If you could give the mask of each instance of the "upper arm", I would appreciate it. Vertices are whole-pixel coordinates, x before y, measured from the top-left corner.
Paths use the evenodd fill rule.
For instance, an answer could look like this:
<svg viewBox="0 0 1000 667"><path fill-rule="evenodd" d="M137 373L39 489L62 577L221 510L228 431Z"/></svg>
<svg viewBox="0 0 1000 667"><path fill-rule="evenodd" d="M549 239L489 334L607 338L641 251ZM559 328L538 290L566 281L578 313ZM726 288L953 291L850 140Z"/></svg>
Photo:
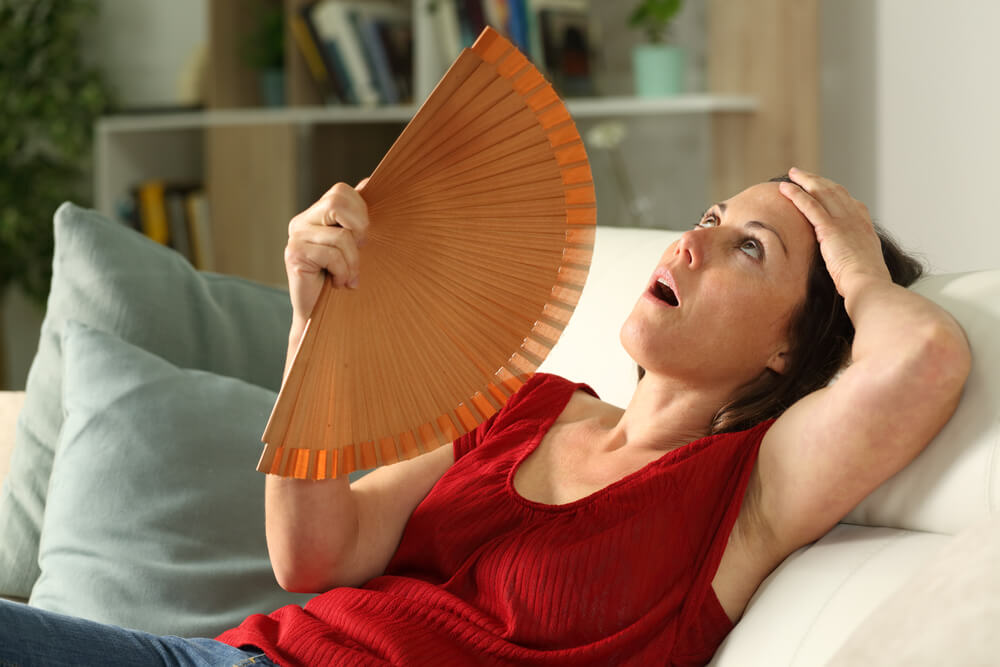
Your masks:
<svg viewBox="0 0 1000 667"><path fill-rule="evenodd" d="M449 444L416 458L377 468L352 484L351 489L356 502L358 519L358 534L353 556L340 577L339 585L359 585L383 573L397 548L407 521L414 510L454 461L453 447Z"/></svg>
<svg viewBox="0 0 1000 667"><path fill-rule="evenodd" d="M788 551L819 538L873 490L912 460L946 423L956 407L970 363L967 345L955 339L954 332L932 330L915 334L922 337L911 355L871 356L848 367L834 383L799 400L776 421L763 439L758 460L760 483L760 511L779 547Z"/></svg>

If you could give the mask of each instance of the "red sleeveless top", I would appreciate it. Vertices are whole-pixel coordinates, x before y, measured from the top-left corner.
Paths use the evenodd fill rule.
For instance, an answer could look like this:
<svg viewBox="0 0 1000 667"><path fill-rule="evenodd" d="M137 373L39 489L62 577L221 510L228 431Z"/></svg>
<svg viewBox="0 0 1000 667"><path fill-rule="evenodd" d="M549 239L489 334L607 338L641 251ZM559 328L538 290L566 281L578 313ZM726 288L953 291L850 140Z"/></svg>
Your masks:
<svg viewBox="0 0 1000 667"><path fill-rule="evenodd" d="M588 386L539 372L497 414L454 443L455 462L414 511L385 574L358 588L337 588L315 597L303 608L290 605L267 616L256 615L218 638L231 645L255 645L282 665L694 665L707 663L732 626L710 586L739 511L761 440L771 421L739 433L705 437L669 452L639 470L584 498L562 505L547 505L521 498L511 482L518 465L532 452L578 388L597 396Z"/></svg>

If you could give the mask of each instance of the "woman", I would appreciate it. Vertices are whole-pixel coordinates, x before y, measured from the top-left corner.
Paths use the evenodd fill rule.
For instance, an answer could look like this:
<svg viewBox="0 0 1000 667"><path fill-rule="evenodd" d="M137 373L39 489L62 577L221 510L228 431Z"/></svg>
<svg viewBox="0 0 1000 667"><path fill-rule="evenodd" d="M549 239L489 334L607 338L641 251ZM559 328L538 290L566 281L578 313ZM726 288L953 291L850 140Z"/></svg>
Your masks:
<svg viewBox="0 0 1000 667"><path fill-rule="evenodd" d="M447 448L373 472L351 486L344 479L316 482L270 477L266 481L267 538L276 578L288 590L322 593L307 605L252 618L218 638L224 643L144 638L157 651L189 656L200 650L230 650L290 664L695 664L707 663L761 581L791 552L823 535L862 498L915 457L951 416L969 369L970 355L963 333L948 313L892 281L886 258L904 284L919 274L890 244L881 244L865 207L827 179L793 169L784 182L759 184L711 207L699 223L666 250L621 332L621 341L643 372L626 410L601 402L587 386L542 373L535 376L491 419ZM288 349L294 350L327 271L341 288L357 287L368 220L359 192L340 183L291 222L285 256L294 314ZM104 627L89 632L134 643L135 634ZM21 636L40 633L25 613L17 615ZM832 386L825 386L849 348L851 362Z"/></svg>

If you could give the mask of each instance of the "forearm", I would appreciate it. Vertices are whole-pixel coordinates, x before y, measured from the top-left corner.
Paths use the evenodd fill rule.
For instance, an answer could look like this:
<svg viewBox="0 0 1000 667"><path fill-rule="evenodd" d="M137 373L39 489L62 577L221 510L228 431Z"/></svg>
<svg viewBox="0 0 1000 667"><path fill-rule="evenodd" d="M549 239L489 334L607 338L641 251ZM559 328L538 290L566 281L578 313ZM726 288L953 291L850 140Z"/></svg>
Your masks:
<svg viewBox="0 0 1000 667"><path fill-rule="evenodd" d="M881 277L865 276L854 281L845 291L845 306L855 328L855 336L852 348L852 363L857 364L870 360L885 368L899 368L900 372L921 373L931 370L938 383L949 380L960 388L968 372L970 354L965 334L951 315L938 305L912 291Z"/></svg>
<svg viewBox="0 0 1000 667"><path fill-rule="evenodd" d="M359 528L357 504L346 477L319 481L303 480L267 475L265 487L266 536L272 568L279 583L285 589L300 592L319 592L337 585L339 573L350 567L357 544Z"/></svg>
<svg viewBox="0 0 1000 667"><path fill-rule="evenodd" d="M358 511L347 478L318 481L293 479L267 475L265 486L266 533L272 566L279 583L286 589L302 592L313 592L327 588L335 581L336 573L351 557L357 541L358 525ZM286 377L307 322L295 317L289 335L288 353L284 373Z"/></svg>

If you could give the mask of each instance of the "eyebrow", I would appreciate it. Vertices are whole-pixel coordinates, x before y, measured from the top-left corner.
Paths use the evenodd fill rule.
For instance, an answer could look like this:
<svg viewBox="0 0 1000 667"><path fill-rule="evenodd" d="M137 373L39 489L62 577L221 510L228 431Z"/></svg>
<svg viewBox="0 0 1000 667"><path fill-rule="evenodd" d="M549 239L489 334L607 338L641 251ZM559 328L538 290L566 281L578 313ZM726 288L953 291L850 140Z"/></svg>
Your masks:
<svg viewBox="0 0 1000 667"><path fill-rule="evenodd" d="M777 238L787 258L788 255L788 250L782 237L774 227L768 224L758 220L752 220L745 223L744 227L762 229L770 232ZM725 214L728 205L724 202L718 202L713 206L719 209L722 214Z"/></svg>

